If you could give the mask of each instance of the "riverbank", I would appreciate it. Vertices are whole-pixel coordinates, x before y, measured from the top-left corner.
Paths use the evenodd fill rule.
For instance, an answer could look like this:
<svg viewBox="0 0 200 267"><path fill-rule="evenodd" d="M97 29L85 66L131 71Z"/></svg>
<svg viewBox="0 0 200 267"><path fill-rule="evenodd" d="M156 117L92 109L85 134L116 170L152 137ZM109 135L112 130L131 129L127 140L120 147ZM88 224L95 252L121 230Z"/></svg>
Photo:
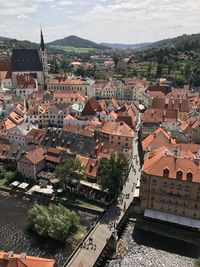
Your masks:
<svg viewBox="0 0 200 267"><path fill-rule="evenodd" d="M194 231L180 227L181 226L172 225L164 223L148 220L146 220L141 217L135 221L135 227L144 231L150 232L161 235L167 237L179 240L195 245L199 246L200 244L200 232Z"/></svg>
<svg viewBox="0 0 200 267"><path fill-rule="evenodd" d="M197 246L174 239L159 235L154 233L141 230L135 227L135 223L129 222L120 239L126 244L128 245L128 252L122 259L114 260L110 260L100 267L135 267L133 266L142 267L191 267L195 267L195 259L200 256L200 250Z"/></svg>

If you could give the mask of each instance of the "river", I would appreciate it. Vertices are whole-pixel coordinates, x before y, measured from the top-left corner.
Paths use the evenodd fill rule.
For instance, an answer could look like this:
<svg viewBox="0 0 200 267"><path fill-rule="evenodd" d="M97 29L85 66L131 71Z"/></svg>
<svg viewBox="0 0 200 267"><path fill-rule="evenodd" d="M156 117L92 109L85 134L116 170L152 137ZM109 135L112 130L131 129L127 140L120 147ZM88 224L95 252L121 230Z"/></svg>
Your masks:
<svg viewBox="0 0 200 267"><path fill-rule="evenodd" d="M194 258L200 257L200 247L195 246L178 240L168 238L155 234L136 229L133 223L129 223L124 232L121 238L128 244L128 254L121 260L107 262L106 267L168 267L194 267ZM25 252L29 255L38 256L56 259L56 267L60 267L65 262L67 257L70 255L74 248L72 245L64 245L58 242L38 236L35 232L29 230L27 224L27 211L31 204L30 203L12 198L4 197L0 197L0 208L1 212L0 221L0 249L7 251L11 250L18 253ZM96 219L96 216L81 212L80 215L82 224L88 227L88 224Z"/></svg>
<svg viewBox="0 0 200 267"><path fill-rule="evenodd" d="M126 256L122 259L109 262L106 263L105 267L195 267L194 259L200 257L200 247L195 246L185 242L170 238L164 237L159 235L134 228L134 223L129 223L123 234L122 239L127 243L128 247L128 252Z"/></svg>
<svg viewBox="0 0 200 267"><path fill-rule="evenodd" d="M28 229L27 218L27 211L31 204L27 202L12 198L0 196L0 208L1 212L0 219L0 250L9 251L13 251L17 253L25 252L29 255L38 256L56 259L56 267L60 267L65 262L67 257L71 254L74 248L72 245L63 245L62 243L49 239L41 237L34 232ZM96 216L83 212L79 212L81 220L81 223L87 227L89 227L89 224L97 218Z"/></svg>

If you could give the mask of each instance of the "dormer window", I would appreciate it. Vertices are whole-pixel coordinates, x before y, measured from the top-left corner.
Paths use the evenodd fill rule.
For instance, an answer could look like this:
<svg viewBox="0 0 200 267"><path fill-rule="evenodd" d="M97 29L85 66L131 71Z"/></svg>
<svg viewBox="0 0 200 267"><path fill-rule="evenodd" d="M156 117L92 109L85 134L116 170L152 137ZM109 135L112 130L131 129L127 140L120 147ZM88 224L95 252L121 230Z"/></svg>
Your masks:
<svg viewBox="0 0 200 267"><path fill-rule="evenodd" d="M186 176L186 178L188 182L192 182L193 178L193 174L190 172L188 172Z"/></svg>
<svg viewBox="0 0 200 267"><path fill-rule="evenodd" d="M177 171L176 175L176 179L181 180L183 175L182 171Z"/></svg>
<svg viewBox="0 0 200 267"><path fill-rule="evenodd" d="M163 176L164 178L168 178L169 176L169 169L167 168L166 167L163 171Z"/></svg>

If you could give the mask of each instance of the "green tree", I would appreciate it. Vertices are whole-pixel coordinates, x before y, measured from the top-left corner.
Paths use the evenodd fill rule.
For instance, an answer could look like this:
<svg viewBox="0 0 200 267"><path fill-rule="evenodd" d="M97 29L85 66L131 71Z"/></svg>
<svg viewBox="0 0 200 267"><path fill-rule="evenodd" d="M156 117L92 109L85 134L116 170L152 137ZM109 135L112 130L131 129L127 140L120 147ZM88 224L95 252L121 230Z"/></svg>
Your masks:
<svg viewBox="0 0 200 267"><path fill-rule="evenodd" d="M192 67L191 62L186 62L185 66L184 67L184 75L187 82L189 82L192 72Z"/></svg>
<svg viewBox="0 0 200 267"><path fill-rule="evenodd" d="M58 166L57 167L55 171L56 175L60 180L61 186L64 188L62 189L66 189L66 186L70 186L73 179L77 179L78 180L82 178L83 176L82 172L83 168L81 164L80 160L76 159L67 159L64 163Z"/></svg>
<svg viewBox="0 0 200 267"><path fill-rule="evenodd" d="M163 72L163 68L161 64L157 64L156 77L159 78L161 77Z"/></svg>
<svg viewBox="0 0 200 267"><path fill-rule="evenodd" d="M61 240L59 241L67 242L68 238L74 233L75 233L78 228L79 224L80 226L79 217L73 212L71 212L63 206L61 205L55 206L57 205L53 205L49 207L48 208L37 204L35 204L28 212L28 220L29 224L39 235L47 237L50 237L56 240Z"/></svg>
<svg viewBox="0 0 200 267"><path fill-rule="evenodd" d="M112 57L113 61L114 61L115 69L117 69L117 64L119 63L120 59L120 55L116 53L114 53Z"/></svg>
<svg viewBox="0 0 200 267"><path fill-rule="evenodd" d="M83 67L79 67L75 72L76 75L79 76L80 76L84 78L86 76L86 72L84 68Z"/></svg>
<svg viewBox="0 0 200 267"><path fill-rule="evenodd" d="M128 167L128 163L124 155L125 154L119 153L118 155L112 154L110 158L111 159L105 158L101 158L99 163L98 170L98 178L99 178L102 189L107 190L109 194L115 197L120 193L123 187L124 180L126 172Z"/></svg>
<svg viewBox="0 0 200 267"><path fill-rule="evenodd" d="M171 59L169 59L167 65L167 73L169 77L170 75L174 65L174 61Z"/></svg>

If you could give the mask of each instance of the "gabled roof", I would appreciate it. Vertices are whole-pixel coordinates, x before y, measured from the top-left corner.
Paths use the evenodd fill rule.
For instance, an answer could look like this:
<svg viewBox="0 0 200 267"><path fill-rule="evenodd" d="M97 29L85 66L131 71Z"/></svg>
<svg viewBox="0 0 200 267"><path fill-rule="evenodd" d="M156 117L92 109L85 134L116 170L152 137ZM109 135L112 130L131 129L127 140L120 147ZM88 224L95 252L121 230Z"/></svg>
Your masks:
<svg viewBox="0 0 200 267"><path fill-rule="evenodd" d="M7 259L5 259L8 254L4 252L0 252L0 266L3 267L40 267L38 266L45 267L53 267L55 263L55 260L51 259L42 258L30 256L21 257L23 256L17 254L13 254L12 256Z"/></svg>
<svg viewBox="0 0 200 267"><path fill-rule="evenodd" d="M89 99L86 104L82 112L82 115L85 116L91 116L95 115L98 108L98 104L99 106L98 102L95 97L93 97Z"/></svg>
<svg viewBox="0 0 200 267"><path fill-rule="evenodd" d="M122 122L114 122L108 121L107 123L106 121L100 131L101 132L106 134L113 135L129 137L134 137L134 133L132 129L125 123L121 121Z"/></svg>
<svg viewBox="0 0 200 267"><path fill-rule="evenodd" d="M165 94L169 93L170 91L171 93L171 89L169 87L156 85L150 85L149 87L148 85L147 91L151 91L149 92L154 91L163 92Z"/></svg>
<svg viewBox="0 0 200 267"><path fill-rule="evenodd" d="M37 49L13 49L12 54L12 70L13 72L28 71L41 71L43 70L41 61L39 55L39 53Z"/></svg>
<svg viewBox="0 0 200 267"><path fill-rule="evenodd" d="M34 165L35 165L45 159L45 153L44 149L40 147L41 148L38 148L29 152L20 160L21 162L26 161L24 162L29 162Z"/></svg>
<svg viewBox="0 0 200 267"><path fill-rule="evenodd" d="M178 110L162 109L158 109L148 108L142 115L142 121L147 122L155 122L159 123L166 122L177 122L178 120Z"/></svg>
<svg viewBox="0 0 200 267"><path fill-rule="evenodd" d="M11 61L0 61L0 80L5 79L11 79L11 75L12 77L11 73L12 67Z"/></svg>
<svg viewBox="0 0 200 267"><path fill-rule="evenodd" d="M15 127L16 125L13 121L8 118L5 119L0 122L0 129L7 130L9 130Z"/></svg>
<svg viewBox="0 0 200 267"><path fill-rule="evenodd" d="M145 138L142 142L143 151L144 150L146 150L149 146L155 148L153 149L158 148L162 146L166 146L172 143L173 144L175 144L176 143L174 139L163 129L161 128L159 128Z"/></svg>
<svg viewBox="0 0 200 267"><path fill-rule="evenodd" d="M177 171L181 171L183 174L181 179L187 181L186 177L188 172L191 172L193 176L193 182L200 183L200 169L198 165L194 160L194 159L190 157L178 156L176 155L171 151L165 147L162 147L149 153L146 158L144 164L144 172L150 175L158 176L163 177L163 170L168 168L169 172L169 178L174 179L176 179Z"/></svg>
<svg viewBox="0 0 200 267"><path fill-rule="evenodd" d="M26 134L26 138L31 140L42 141L44 139L45 135L45 134L44 130L40 129L37 129L33 128Z"/></svg>
<svg viewBox="0 0 200 267"><path fill-rule="evenodd" d="M98 111L105 111L107 107L106 101L104 100L100 100L98 104L97 112Z"/></svg>
<svg viewBox="0 0 200 267"><path fill-rule="evenodd" d="M33 78L32 75L28 74L18 74L16 77L17 83L17 87L20 89L35 89L36 87L36 82Z"/></svg>

